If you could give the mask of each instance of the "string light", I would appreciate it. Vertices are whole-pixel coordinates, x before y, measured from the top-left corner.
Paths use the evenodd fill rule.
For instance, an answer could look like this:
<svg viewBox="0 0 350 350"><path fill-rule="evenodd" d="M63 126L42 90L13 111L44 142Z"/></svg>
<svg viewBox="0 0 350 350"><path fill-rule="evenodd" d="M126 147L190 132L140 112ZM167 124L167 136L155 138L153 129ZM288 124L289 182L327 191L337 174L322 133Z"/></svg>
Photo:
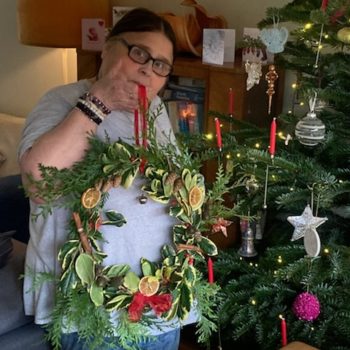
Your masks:
<svg viewBox="0 0 350 350"><path fill-rule="evenodd" d="M252 305L256 305L256 300L254 299L252 299L251 302Z"/></svg>
<svg viewBox="0 0 350 350"><path fill-rule="evenodd" d="M239 154L238 152L236 155L237 158L240 158L241 156L240 152Z"/></svg>
<svg viewBox="0 0 350 350"><path fill-rule="evenodd" d="M256 143L255 146L256 148L260 148L260 144L258 143Z"/></svg>
<svg viewBox="0 0 350 350"><path fill-rule="evenodd" d="M328 248L324 248L324 252L325 254L329 254L330 252Z"/></svg>
<svg viewBox="0 0 350 350"><path fill-rule="evenodd" d="M277 262L281 264L282 263L283 263L282 257L280 255L277 260Z"/></svg>
<svg viewBox="0 0 350 350"><path fill-rule="evenodd" d="M305 23L304 29L307 30L312 28L312 23L307 23L306 25Z"/></svg>
<svg viewBox="0 0 350 350"><path fill-rule="evenodd" d="M211 133L207 134L206 135L206 139L209 140L213 140L213 134Z"/></svg>
<svg viewBox="0 0 350 350"><path fill-rule="evenodd" d="M294 89L298 88L297 87L297 83L294 83L290 86Z"/></svg>
<svg viewBox="0 0 350 350"><path fill-rule="evenodd" d="M231 159L231 155L229 154L227 154L226 157L226 159Z"/></svg>

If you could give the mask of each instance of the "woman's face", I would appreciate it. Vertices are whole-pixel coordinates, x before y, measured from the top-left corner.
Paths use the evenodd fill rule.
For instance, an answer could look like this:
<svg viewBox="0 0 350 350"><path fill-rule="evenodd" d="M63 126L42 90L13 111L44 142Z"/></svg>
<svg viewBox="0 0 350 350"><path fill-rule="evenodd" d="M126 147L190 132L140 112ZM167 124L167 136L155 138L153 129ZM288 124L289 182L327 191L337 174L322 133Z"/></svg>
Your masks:
<svg viewBox="0 0 350 350"><path fill-rule="evenodd" d="M135 45L146 51L153 58L172 65L173 61L173 47L171 42L162 32L129 32L123 33L107 42L102 53L102 64L99 74L99 78L107 74L114 74L123 75L127 81L131 81L145 86L147 90L147 95L148 99L153 99L165 84L167 78L158 75L152 70L153 59L143 64L136 63L128 55L129 50L126 44L131 45ZM119 38L124 40L117 40Z"/></svg>

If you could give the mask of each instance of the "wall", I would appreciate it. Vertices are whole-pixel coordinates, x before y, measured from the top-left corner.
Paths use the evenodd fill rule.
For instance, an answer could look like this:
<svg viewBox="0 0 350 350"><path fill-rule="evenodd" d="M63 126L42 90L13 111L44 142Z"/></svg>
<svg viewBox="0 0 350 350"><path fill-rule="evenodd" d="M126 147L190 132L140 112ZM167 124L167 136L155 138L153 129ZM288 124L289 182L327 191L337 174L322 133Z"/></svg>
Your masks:
<svg viewBox="0 0 350 350"><path fill-rule="evenodd" d="M76 80L76 57L75 50L71 49L51 49L26 46L19 43L17 37L16 6L16 0L1 0L0 3L0 101L0 112L12 114L20 116L26 116L36 103L42 94L51 87Z"/></svg>
<svg viewBox="0 0 350 350"><path fill-rule="evenodd" d="M51 49L25 46L19 43L17 38L16 15L16 0L0 0L0 42L1 46L0 53L0 111L24 116L32 109L42 94L52 87L76 80L76 58L75 51L71 49ZM284 0L230 0L197 0L200 4L204 6L210 15L224 15L228 22L230 28L236 29L237 40L242 36L243 27L255 27L257 22L264 18L266 8L274 6L280 7L290 1ZM169 1L159 0L110 0L112 4L117 4L121 6L143 6L159 12L170 11L182 15L193 12L192 8L181 5L182 0L173 0ZM289 99L287 88L286 99Z"/></svg>

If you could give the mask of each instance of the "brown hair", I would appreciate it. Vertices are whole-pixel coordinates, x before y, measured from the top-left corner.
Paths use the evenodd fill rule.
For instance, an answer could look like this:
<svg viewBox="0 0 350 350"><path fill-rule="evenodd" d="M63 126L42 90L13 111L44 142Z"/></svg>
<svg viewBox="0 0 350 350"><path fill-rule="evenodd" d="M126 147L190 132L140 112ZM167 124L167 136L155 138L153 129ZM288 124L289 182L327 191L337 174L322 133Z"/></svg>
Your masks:
<svg viewBox="0 0 350 350"><path fill-rule="evenodd" d="M176 45L176 38L173 30L170 24L163 18L159 15L145 8L135 8L127 13L115 24L110 33L107 40L122 33L129 32L160 32L164 34L170 41L172 43L174 55L175 55Z"/></svg>

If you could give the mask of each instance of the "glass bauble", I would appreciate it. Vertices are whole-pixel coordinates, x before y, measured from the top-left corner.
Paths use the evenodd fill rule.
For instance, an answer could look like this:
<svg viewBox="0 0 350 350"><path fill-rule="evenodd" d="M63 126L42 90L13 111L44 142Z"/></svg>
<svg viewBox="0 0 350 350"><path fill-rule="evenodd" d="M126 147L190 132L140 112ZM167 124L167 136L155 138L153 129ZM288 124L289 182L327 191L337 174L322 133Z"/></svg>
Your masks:
<svg viewBox="0 0 350 350"><path fill-rule="evenodd" d="M325 137L325 126L322 121L318 119L315 112L309 112L306 116L297 123L295 131L295 135L301 144L308 146L315 146L319 143L323 141Z"/></svg>
<svg viewBox="0 0 350 350"><path fill-rule="evenodd" d="M337 32L337 39L346 44L350 44L350 27L345 27L341 29Z"/></svg>

